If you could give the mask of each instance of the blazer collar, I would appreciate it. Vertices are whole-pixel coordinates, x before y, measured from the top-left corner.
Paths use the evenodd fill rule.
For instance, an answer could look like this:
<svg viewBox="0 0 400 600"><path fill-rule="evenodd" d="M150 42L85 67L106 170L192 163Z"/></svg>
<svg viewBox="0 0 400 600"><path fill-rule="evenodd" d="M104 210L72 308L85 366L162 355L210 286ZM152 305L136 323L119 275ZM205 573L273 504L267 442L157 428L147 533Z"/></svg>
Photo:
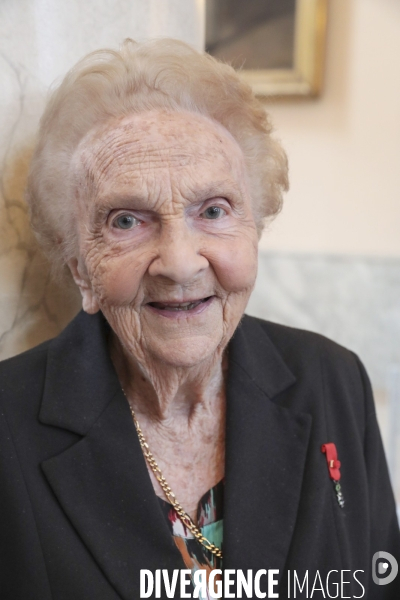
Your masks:
<svg viewBox="0 0 400 600"><path fill-rule="evenodd" d="M90 429L113 396L121 391L121 386L109 356L107 341L110 329L107 322L101 313L89 315L81 311L60 335L51 341L48 354L46 377L42 403L39 418L40 422L70 430L84 436ZM245 315L235 333L229 345L230 377L244 379L259 388L263 393L265 398L272 399L293 384L297 380L285 363L258 320ZM240 370L236 374L236 366Z"/></svg>
<svg viewBox="0 0 400 600"><path fill-rule="evenodd" d="M121 387L109 356L107 342L109 331L108 323L101 313L91 316L81 311L59 336L52 340L49 347L44 392L39 418L42 423L67 429L84 436L87 433L115 394L121 391Z"/></svg>
<svg viewBox="0 0 400 600"><path fill-rule="evenodd" d="M244 315L229 345L229 360L231 377L236 373L234 365L239 367L239 371L261 389L270 400L295 383L296 377L286 364L264 329L260 320L249 316Z"/></svg>
<svg viewBox="0 0 400 600"><path fill-rule="evenodd" d="M127 403L108 353L107 342L109 327L101 313L91 316L81 312L59 337L50 343L45 385L39 419L42 423L70 430L84 437L60 454L42 462L42 469L61 505L103 571L122 598L139 597L139 569L184 568L182 559L172 540L151 484ZM295 524L311 423L310 415L290 413L279 404L279 395L295 383L295 378L257 319L244 317L229 345L229 370L227 392L226 485L224 516L224 564L226 568L283 569Z"/></svg>

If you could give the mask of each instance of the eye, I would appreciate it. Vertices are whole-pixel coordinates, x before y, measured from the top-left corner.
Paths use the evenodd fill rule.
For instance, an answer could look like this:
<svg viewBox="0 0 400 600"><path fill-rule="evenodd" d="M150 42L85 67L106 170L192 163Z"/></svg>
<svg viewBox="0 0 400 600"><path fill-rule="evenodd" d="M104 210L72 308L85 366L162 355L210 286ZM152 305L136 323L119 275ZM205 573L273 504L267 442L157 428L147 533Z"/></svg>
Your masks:
<svg viewBox="0 0 400 600"><path fill-rule="evenodd" d="M218 206L209 206L202 214L203 218L210 219L217 219L225 215L226 211L220 207Z"/></svg>
<svg viewBox="0 0 400 600"><path fill-rule="evenodd" d="M140 221L132 215L127 213L120 215L114 219L112 223L113 227L120 229L127 230L131 229L139 225Z"/></svg>

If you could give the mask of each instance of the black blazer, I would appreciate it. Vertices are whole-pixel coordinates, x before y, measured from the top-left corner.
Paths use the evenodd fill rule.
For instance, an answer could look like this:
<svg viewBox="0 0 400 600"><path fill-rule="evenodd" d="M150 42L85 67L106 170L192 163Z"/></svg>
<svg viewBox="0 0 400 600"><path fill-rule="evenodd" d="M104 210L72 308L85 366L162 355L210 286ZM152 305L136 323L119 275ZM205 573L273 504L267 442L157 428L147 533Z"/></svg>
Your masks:
<svg viewBox="0 0 400 600"><path fill-rule="evenodd" d="M318 570L324 585L328 570L346 570L343 592L343 597L400 599L400 576L390 585L378 586L371 580L371 560L375 551L388 551L400 561L400 535L368 378L357 356L321 336L244 316L230 344L227 395L226 473L224 515L224 567L231 569L280 569L280 598L288 598L286 569L299 575L309 570L310 589ZM58 337L0 364L0 600L130 600L139 598L139 569L184 568L152 488L128 406L107 351L108 326L101 314L90 316L81 312ZM339 506L320 445L334 441L339 452L345 508ZM367 592L353 580L352 571L365 570L357 575ZM321 591L309 596L297 592L297 597L325 598ZM334 572L329 581L338 580Z"/></svg>

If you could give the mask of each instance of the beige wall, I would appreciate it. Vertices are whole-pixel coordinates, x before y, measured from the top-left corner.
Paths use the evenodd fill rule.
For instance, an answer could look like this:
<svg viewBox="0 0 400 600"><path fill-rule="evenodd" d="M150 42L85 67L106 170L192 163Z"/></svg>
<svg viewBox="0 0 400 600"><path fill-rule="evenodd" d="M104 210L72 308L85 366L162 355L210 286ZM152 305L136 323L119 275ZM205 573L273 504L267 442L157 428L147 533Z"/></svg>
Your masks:
<svg viewBox="0 0 400 600"><path fill-rule="evenodd" d="M329 0L329 10L325 89L321 98L313 101L288 101L270 106L277 132L289 155L291 187L282 213L263 237L262 247L268 249L317 253L322 252L357 255L400 256L400 2L396 0Z"/></svg>

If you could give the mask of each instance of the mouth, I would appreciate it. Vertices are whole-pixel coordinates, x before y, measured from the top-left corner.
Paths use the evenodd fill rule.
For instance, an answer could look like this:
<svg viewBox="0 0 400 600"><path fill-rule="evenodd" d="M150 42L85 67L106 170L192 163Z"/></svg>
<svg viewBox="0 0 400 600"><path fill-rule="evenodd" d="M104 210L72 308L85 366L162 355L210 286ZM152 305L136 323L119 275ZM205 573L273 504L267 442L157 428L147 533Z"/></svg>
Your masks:
<svg viewBox="0 0 400 600"><path fill-rule="evenodd" d="M214 296L209 296L204 298L193 300L181 302L150 302L146 305L159 312L166 313L184 313L191 312L195 313L199 312L209 304L212 300Z"/></svg>

